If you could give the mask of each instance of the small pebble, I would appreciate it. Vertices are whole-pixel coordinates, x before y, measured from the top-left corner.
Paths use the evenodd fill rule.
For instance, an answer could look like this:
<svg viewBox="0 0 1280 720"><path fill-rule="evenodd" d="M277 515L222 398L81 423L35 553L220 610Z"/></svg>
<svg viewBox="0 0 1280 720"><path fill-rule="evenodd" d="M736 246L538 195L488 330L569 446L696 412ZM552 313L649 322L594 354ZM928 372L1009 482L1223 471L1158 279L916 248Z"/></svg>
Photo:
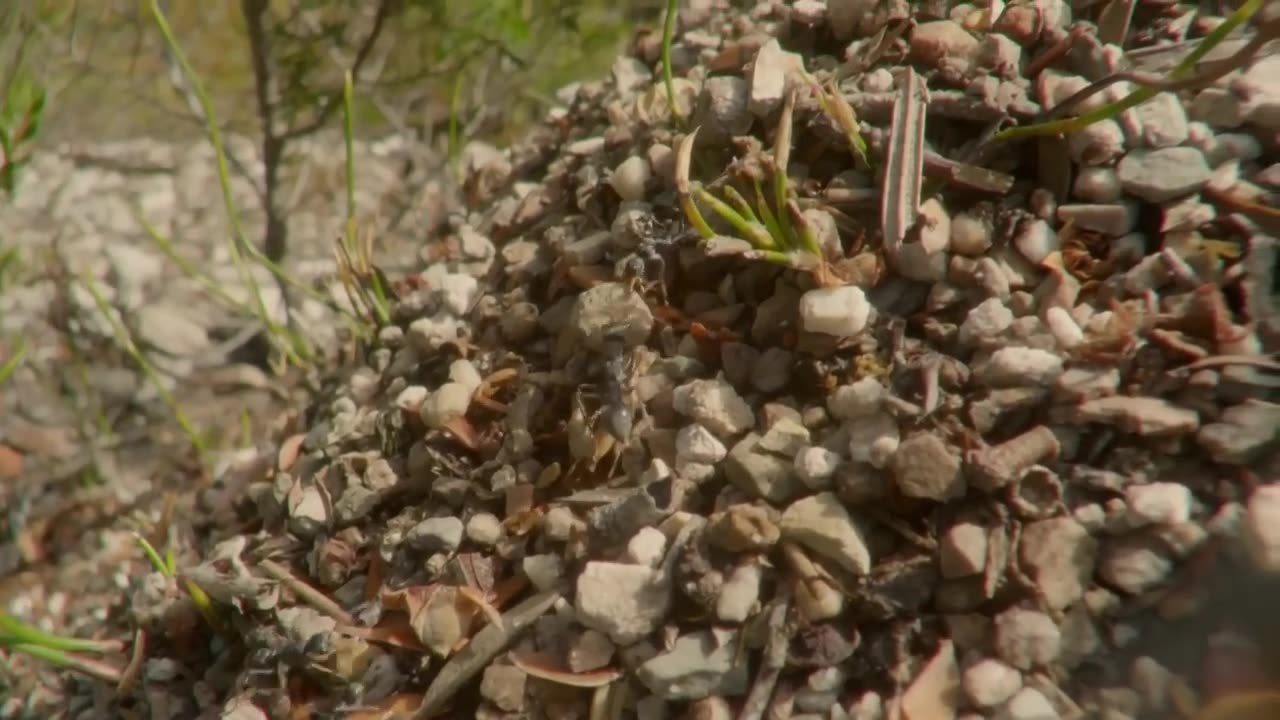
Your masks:
<svg viewBox="0 0 1280 720"><path fill-rule="evenodd" d="M410 546L425 552L452 552L458 548L462 540L464 529L462 521L455 517L438 517L425 520L417 524L406 533L405 540Z"/></svg>
<svg viewBox="0 0 1280 720"><path fill-rule="evenodd" d="M655 527L646 527L641 529L627 542L625 559L635 564L650 567L657 567L662 561L666 548L667 540L665 535Z"/></svg>
<svg viewBox="0 0 1280 720"><path fill-rule="evenodd" d="M796 454L794 461L796 474L807 487L818 490L827 488L840 463L840 455L826 448L809 446L802 449Z"/></svg>
<svg viewBox="0 0 1280 720"><path fill-rule="evenodd" d="M491 546L497 543L502 535L502 525L500 520L491 513L477 513L468 520L465 529L466 537L473 542L486 546Z"/></svg>
<svg viewBox="0 0 1280 720"><path fill-rule="evenodd" d="M801 297L800 304L801 327L806 331L831 335L838 337L852 337L860 333L866 327L870 314L871 307L862 289L852 286L844 286L833 288L821 288L808 291Z"/></svg>
<svg viewBox="0 0 1280 720"><path fill-rule="evenodd" d="M1140 485L1131 485L1126 489L1125 498L1130 517L1136 525L1158 524L1173 525L1186 522L1190 519L1192 496L1189 488L1179 483L1167 482L1158 482Z"/></svg>
<svg viewBox="0 0 1280 720"><path fill-rule="evenodd" d="M979 708L991 708L997 706L1011 698L1022 686L1022 676L1018 670L999 660L991 658L985 658L969 666L962 674L962 685L965 695L973 705Z"/></svg>

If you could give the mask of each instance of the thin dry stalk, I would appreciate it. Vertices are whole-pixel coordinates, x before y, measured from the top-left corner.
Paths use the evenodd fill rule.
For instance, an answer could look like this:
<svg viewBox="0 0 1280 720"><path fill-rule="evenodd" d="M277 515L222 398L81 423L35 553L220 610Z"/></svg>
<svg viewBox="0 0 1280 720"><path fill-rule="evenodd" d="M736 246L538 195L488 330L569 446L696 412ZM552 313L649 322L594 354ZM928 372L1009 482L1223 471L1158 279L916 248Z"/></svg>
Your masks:
<svg viewBox="0 0 1280 720"><path fill-rule="evenodd" d="M264 559L258 565L274 579L284 584L300 598L313 608L325 614L344 625L353 625L357 622L354 617L331 599L305 582L294 576L292 572L283 566L269 559Z"/></svg>
<svg viewBox="0 0 1280 720"><path fill-rule="evenodd" d="M893 117L887 141L884 177L884 193L881 208L881 221L886 252L891 259L898 255L907 232L915 222L919 208L924 156L924 134L927 105L927 91L912 67L908 65L900 77L899 94L894 106Z"/></svg>

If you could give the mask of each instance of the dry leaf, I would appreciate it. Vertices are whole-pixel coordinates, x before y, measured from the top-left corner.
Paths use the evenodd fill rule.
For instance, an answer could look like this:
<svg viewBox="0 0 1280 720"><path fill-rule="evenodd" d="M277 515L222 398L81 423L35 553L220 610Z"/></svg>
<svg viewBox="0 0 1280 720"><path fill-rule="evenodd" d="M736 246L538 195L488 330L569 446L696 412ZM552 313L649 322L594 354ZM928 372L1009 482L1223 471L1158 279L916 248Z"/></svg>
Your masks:
<svg viewBox="0 0 1280 720"><path fill-rule="evenodd" d="M616 668L605 668L576 674L562 663L544 654L531 654L522 656L513 652L508 655L515 666L531 676L557 684L581 688L598 688L612 683L623 675L623 670Z"/></svg>
<svg viewBox="0 0 1280 720"><path fill-rule="evenodd" d="M426 652L427 648L419 641L406 615L402 613L387 613L375 627L369 628L353 625L339 625L334 629L342 634L409 650L420 652Z"/></svg>
<svg viewBox="0 0 1280 720"><path fill-rule="evenodd" d="M458 595L455 588L437 585L408 587L398 593L409 616L409 621L418 640L435 655L445 657L451 653L452 649L466 634L473 610L460 608Z"/></svg>
<svg viewBox="0 0 1280 720"><path fill-rule="evenodd" d="M299 433L286 438L280 445L277 455L277 469L281 472L288 472L296 462L300 454L303 442L305 438L305 434Z"/></svg>
<svg viewBox="0 0 1280 720"><path fill-rule="evenodd" d="M490 603L482 591L468 586L456 587L459 595L472 603L486 618L490 624L500 625L502 621L500 612Z"/></svg>
<svg viewBox="0 0 1280 720"><path fill-rule="evenodd" d="M399 693L385 700L376 706L369 708L348 711L345 716L349 720L389 720L407 715L416 709L421 703L422 695L418 693Z"/></svg>

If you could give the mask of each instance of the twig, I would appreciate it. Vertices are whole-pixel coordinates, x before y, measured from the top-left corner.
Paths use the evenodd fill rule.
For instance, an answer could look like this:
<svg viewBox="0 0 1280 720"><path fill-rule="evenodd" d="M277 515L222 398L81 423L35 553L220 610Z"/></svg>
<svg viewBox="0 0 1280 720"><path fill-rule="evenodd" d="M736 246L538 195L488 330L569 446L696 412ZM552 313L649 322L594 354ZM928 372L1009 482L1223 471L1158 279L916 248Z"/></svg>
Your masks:
<svg viewBox="0 0 1280 720"><path fill-rule="evenodd" d="M474 636L463 650L452 656L444 665L428 687L418 708L412 717L416 720L426 720L440 716L446 705L464 684L477 674L487 664L557 602L562 596L558 590L549 590L531 597L504 613L501 625L493 624L487 625Z"/></svg>
<svg viewBox="0 0 1280 720"><path fill-rule="evenodd" d="M356 625L355 618L348 612L331 599L305 582L296 577L289 569L269 559L264 559L259 562L259 566L273 578L289 587L298 597L317 610L326 614L344 625Z"/></svg>

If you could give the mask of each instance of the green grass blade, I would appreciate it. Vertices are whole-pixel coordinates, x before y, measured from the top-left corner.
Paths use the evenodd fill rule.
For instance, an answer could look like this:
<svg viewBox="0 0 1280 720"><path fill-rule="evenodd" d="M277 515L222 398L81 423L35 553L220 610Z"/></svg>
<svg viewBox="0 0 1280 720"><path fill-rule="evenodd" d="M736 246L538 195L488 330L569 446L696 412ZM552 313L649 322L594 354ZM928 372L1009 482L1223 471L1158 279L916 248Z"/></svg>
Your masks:
<svg viewBox="0 0 1280 720"><path fill-rule="evenodd" d="M0 613L0 645L29 645L41 647L56 651L72 652L101 653L114 651L118 646L114 643L65 637L45 632L20 621L5 613Z"/></svg>
<svg viewBox="0 0 1280 720"><path fill-rule="evenodd" d="M158 0L149 0L149 10L166 43L197 98L205 117L206 130L215 152L219 183L224 203L224 210L233 232L228 244L233 262L239 271L243 282L250 288L258 317L273 337L285 339L279 344L289 359L299 365L306 365L312 354L301 335L287 331L272 319L263 301L261 290L246 266L241 250L244 249L260 262L266 260L248 239L231 188L229 167L217 117L204 85L191 65L159 5ZM274 274L285 282L292 280L274 263L262 263Z"/></svg>
<svg viewBox="0 0 1280 720"><path fill-rule="evenodd" d="M1076 133L1095 123L1115 117L1127 110L1154 98L1160 91L1152 88L1140 87L1125 97L1079 116L1025 126L1009 128L993 135L993 140L1004 141L1051 135ZM1175 79L1188 75L1200 60L1238 27L1247 22L1263 5L1263 0L1247 0L1230 16L1210 33L1169 73Z"/></svg>
<svg viewBox="0 0 1280 720"><path fill-rule="evenodd" d="M713 211L737 230L741 237L749 241L755 247L762 250L773 250L778 249L773 238L765 227L758 222L752 222L746 219L729 205L704 189L700 187L694 190L698 200L709 206Z"/></svg>
<svg viewBox="0 0 1280 720"><path fill-rule="evenodd" d="M18 368L25 357L26 349L24 338L18 337L17 344L10 357L0 367L0 384L6 382Z"/></svg>
<svg viewBox="0 0 1280 720"><path fill-rule="evenodd" d="M111 308L90 275L86 272L81 278L81 282L93 298L98 310L111 326L118 346L132 358L155 388L162 400L171 411L187 439L196 451L202 467L209 471L212 467L207 447L202 437L188 418L175 397L164 384L158 372L137 346L129 332L111 312Z"/></svg>
<svg viewBox="0 0 1280 720"><path fill-rule="evenodd" d="M787 237L778 221L777 217L773 212L766 199L761 181L753 178L753 186L758 211L766 228L778 247L786 247Z"/></svg>
<svg viewBox="0 0 1280 720"><path fill-rule="evenodd" d="M172 577L172 573L169 568L168 564L160 555L153 545L144 537L140 533L134 532L132 534L136 543L137 543L155 570L166 576Z"/></svg>

